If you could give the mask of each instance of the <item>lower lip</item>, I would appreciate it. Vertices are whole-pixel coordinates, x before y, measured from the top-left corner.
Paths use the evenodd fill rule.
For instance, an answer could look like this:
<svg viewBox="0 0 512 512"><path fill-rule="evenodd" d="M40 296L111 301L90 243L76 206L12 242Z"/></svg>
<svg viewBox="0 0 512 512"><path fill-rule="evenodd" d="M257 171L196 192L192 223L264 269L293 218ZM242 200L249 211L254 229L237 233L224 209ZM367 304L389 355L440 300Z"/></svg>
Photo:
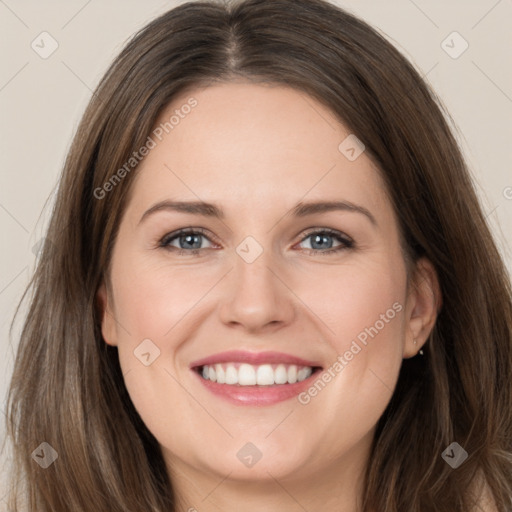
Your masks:
<svg viewBox="0 0 512 512"><path fill-rule="evenodd" d="M292 384L288 384L265 386L251 385L253 386L245 386L221 384L205 379L199 375L197 371L192 370L195 375L208 390L214 394L236 405L261 406L266 406L281 402L295 397L311 385L312 381L316 379L320 371L316 371L309 377L303 381Z"/></svg>

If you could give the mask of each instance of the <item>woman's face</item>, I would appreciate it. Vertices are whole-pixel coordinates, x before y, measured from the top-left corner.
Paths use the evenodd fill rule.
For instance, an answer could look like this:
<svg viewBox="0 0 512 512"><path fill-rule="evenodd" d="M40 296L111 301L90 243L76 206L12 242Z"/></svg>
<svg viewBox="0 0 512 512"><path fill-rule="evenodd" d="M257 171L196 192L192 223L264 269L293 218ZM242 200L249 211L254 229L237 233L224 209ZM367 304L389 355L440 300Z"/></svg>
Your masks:
<svg viewBox="0 0 512 512"><path fill-rule="evenodd" d="M429 305L415 287L407 288L405 263L400 248L397 220L377 169L347 129L323 106L309 96L283 86L229 83L192 91L175 98L158 120L168 126L154 129L149 152L140 165L113 250L111 276L113 295L108 297L108 314L103 315L102 330L106 342L117 346L127 389L139 414L162 447L168 465L177 472L193 471L241 479L301 479L366 459L376 424L391 398L403 358L416 354L432 326ZM98 296L104 301L107 293L102 285ZM186 228L193 233L179 235L178 231Z"/></svg>

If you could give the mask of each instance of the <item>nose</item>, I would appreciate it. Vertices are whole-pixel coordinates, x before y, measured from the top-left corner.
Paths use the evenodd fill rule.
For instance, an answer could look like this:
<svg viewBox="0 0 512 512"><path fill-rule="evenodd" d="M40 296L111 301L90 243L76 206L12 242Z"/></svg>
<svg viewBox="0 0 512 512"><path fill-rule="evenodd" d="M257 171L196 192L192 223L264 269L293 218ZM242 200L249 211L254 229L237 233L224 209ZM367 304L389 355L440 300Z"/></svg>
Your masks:
<svg viewBox="0 0 512 512"><path fill-rule="evenodd" d="M278 329L292 322L296 313L293 300L294 296L293 291L287 286L285 277L281 267L277 266L272 260L271 251L266 250L254 261L249 263L235 253L233 270L227 276L226 293L219 310L221 321L227 325L240 327L251 333Z"/></svg>

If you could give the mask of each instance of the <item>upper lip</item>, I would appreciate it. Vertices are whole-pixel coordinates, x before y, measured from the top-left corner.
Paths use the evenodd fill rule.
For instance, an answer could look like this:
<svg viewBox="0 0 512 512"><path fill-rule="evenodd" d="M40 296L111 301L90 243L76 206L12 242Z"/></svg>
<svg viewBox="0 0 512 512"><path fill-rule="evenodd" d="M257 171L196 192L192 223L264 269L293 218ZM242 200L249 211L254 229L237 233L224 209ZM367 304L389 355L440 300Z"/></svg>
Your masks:
<svg viewBox="0 0 512 512"><path fill-rule="evenodd" d="M257 352L253 352L236 350L218 353L195 361L190 364L190 368L221 363L235 362L246 363L254 365L269 364L292 364L300 366L321 367L318 362L308 360L292 355L280 352L273 351Z"/></svg>

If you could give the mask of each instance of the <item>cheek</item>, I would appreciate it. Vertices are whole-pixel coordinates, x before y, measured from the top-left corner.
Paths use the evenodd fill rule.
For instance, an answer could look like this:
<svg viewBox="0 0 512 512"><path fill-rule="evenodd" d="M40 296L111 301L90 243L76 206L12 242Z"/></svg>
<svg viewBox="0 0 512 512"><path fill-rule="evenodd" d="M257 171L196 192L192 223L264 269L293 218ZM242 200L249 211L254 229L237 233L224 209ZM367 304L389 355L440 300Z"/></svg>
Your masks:
<svg viewBox="0 0 512 512"><path fill-rule="evenodd" d="M303 301L314 313L321 322L322 330L338 354L349 349L352 340L358 339L362 344L378 336L380 340L379 347L394 342L400 346L398 334L401 330L404 307L405 271L400 264L376 263L372 265L339 267L331 266L324 269L309 280L299 277L295 289L300 289L298 293Z"/></svg>
<svg viewBox="0 0 512 512"><path fill-rule="evenodd" d="M304 288L301 297L322 321L321 325L325 340L332 349L332 362L325 377L329 382L324 388L321 382L302 397L302 404L310 403L315 408L324 408L329 403L336 406L331 409L336 412L331 419L334 423L341 421L346 426L353 425L352 432L357 432L366 425L370 428L379 418L392 395L402 362L405 301L405 269L398 263L366 265L364 269L357 268L330 270L330 278L317 280L321 285Z"/></svg>
<svg viewBox="0 0 512 512"><path fill-rule="evenodd" d="M149 338L161 344L161 351L168 349L169 340L173 338L171 332L187 314L201 310L201 299L215 284L218 280L218 276L205 267L179 266L171 267L164 264L147 264L144 259L125 264L118 267L118 280L116 284L116 313L123 319L133 339L139 339Z"/></svg>
<svg viewBox="0 0 512 512"><path fill-rule="evenodd" d="M162 426L175 424L176 418L171 413L174 409L194 411L198 417L203 412L175 378L180 378L178 356L182 337L186 340L183 329L193 329L190 322L202 314L202 299L218 280L218 276L210 270L183 266L171 268L164 264L149 264L143 259L127 258L117 260L116 272L113 276L113 284L116 291L115 309L118 339L119 360L128 392L135 407L146 424L158 438L171 439L175 431L159 430ZM194 428L193 422L187 426L188 416L179 419L185 430Z"/></svg>
<svg viewBox="0 0 512 512"><path fill-rule="evenodd" d="M183 432L193 432L195 419L204 413L179 382L181 376L177 370L176 361L181 341L180 334L184 326L190 326L189 321L200 309L200 299L215 282L214 276L198 276L197 271L184 267L171 269L167 266L146 264L144 260L127 259L117 261L116 272L113 277L117 326L119 359L126 387L132 403L146 425L156 438L164 440L166 445L179 447L183 442ZM177 421L175 410L190 411ZM195 277L190 279L192 272Z"/></svg>

